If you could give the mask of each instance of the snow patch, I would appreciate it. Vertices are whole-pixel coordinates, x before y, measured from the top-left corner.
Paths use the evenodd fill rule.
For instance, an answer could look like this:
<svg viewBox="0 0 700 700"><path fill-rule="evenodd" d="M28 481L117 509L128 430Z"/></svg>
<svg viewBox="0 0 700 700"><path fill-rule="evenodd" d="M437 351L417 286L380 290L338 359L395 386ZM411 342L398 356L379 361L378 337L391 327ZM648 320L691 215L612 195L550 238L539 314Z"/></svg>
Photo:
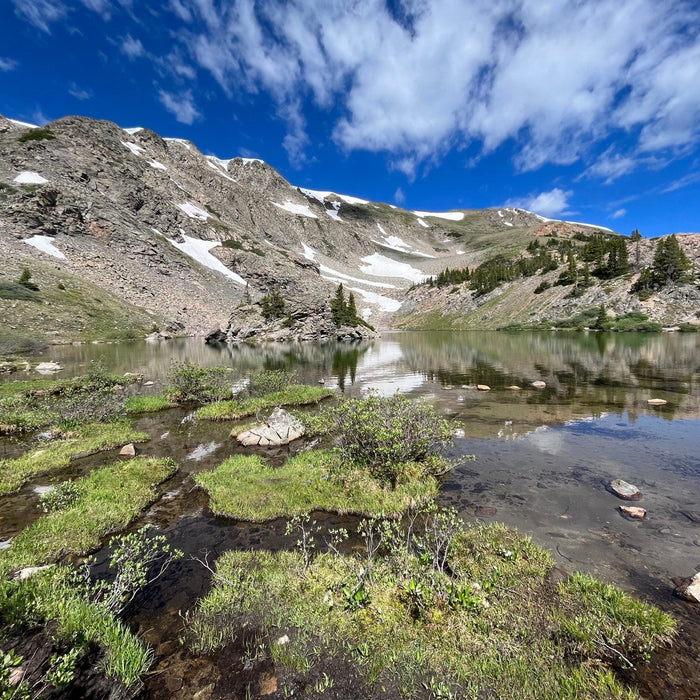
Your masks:
<svg viewBox="0 0 700 700"><path fill-rule="evenodd" d="M420 218L417 218L418 223L425 228L430 228L429 224L419 217Z"/></svg>
<svg viewBox="0 0 700 700"><path fill-rule="evenodd" d="M513 226L513 224L512 222L504 221L504 225L511 227Z"/></svg>
<svg viewBox="0 0 700 700"><path fill-rule="evenodd" d="M288 200L283 205L273 201L272 204L279 208L296 215L300 215L315 219L319 218L310 210L309 205L304 205L296 204Z"/></svg>
<svg viewBox="0 0 700 700"><path fill-rule="evenodd" d="M373 242L396 251L400 252L428 258L434 258L434 256L421 252L413 248L399 237L387 235L385 231L378 222L377 226L384 236L383 241L372 240Z"/></svg>
<svg viewBox="0 0 700 700"><path fill-rule="evenodd" d="M347 195L337 194L331 191L321 191L305 188L298 187L297 189L305 195L309 197L317 200L322 204L324 204L325 199L331 196L337 197L341 200L349 204L368 204L370 200L367 200Z"/></svg>
<svg viewBox="0 0 700 700"><path fill-rule="evenodd" d="M333 202L333 208L325 210L328 215L335 220L342 223L343 219L339 215L338 210L340 206L340 202Z"/></svg>
<svg viewBox="0 0 700 700"><path fill-rule="evenodd" d="M220 241L210 241L193 238L183 234L184 243L179 243L172 239L168 239L171 244L190 257L209 269L219 272L223 274L237 283L246 286L245 280L237 274L225 266L219 259L212 255L209 251L213 248L221 245Z"/></svg>
<svg viewBox="0 0 700 700"><path fill-rule="evenodd" d="M264 160L257 158L251 158L237 157L236 160L239 160L245 164L258 163L264 164Z"/></svg>
<svg viewBox="0 0 700 700"><path fill-rule="evenodd" d="M183 145L187 150L191 150L192 144L186 140L181 138L165 137L164 140L169 142L176 143Z"/></svg>
<svg viewBox="0 0 700 700"><path fill-rule="evenodd" d="M132 152L134 155L138 156L145 152L145 149L135 143L126 141L121 141L122 145Z"/></svg>
<svg viewBox="0 0 700 700"><path fill-rule="evenodd" d="M53 244L53 240L51 237L43 235L35 235L22 241L47 254L60 259L66 259L66 256Z"/></svg>
<svg viewBox="0 0 700 700"><path fill-rule="evenodd" d="M129 128L125 128L122 130L131 135L133 135L143 130L143 127L131 127Z"/></svg>
<svg viewBox="0 0 700 700"><path fill-rule="evenodd" d="M311 247L304 243L302 243L303 251L303 257L311 261L315 261L316 253Z"/></svg>
<svg viewBox="0 0 700 700"><path fill-rule="evenodd" d="M348 289L358 294L368 303L376 305L380 307L382 311L393 313L399 310L401 306L401 302L357 287L349 287Z"/></svg>
<svg viewBox="0 0 700 700"><path fill-rule="evenodd" d="M374 282L351 276L324 265L322 263L319 267L320 276L328 281L339 283L343 283L348 281L369 286L396 290L397 286L386 283ZM315 250L306 244L302 242L303 252L303 257L311 261L315 261L317 254Z"/></svg>
<svg viewBox="0 0 700 700"><path fill-rule="evenodd" d="M161 170L166 171L167 167L161 163L157 161L153 160L149 160L148 163L152 168Z"/></svg>
<svg viewBox="0 0 700 700"><path fill-rule="evenodd" d="M237 181L228 174L228 165L231 159L227 160L220 159L214 156L206 156L206 161L208 166L217 172L218 174L232 182L236 182Z"/></svg>
<svg viewBox="0 0 700 700"><path fill-rule="evenodd" d="M453 221L459 221L463 220L464 216L464 212L436 212L418 211L414 211L413 214L418 217L433 217L440 218Z"/></svg>
<svg viewBox="0 0 700 700"><path fill-rule="evenodd" d="M10 122L20 127L33 129L40 128L39 126L34 124L18 120L12 119L8 119Z"/></svg>
<svg viewBox="0 0 700 700"><path fill-rule="evenodd" d="M177 208L178 208L191 218L196 219L201 221L205 221L209 218L211 218L210 214L188 201L184 203L176 204Z"/></svg>
<svg viewBox="0 0 700 700"><path fill-rule="evenodd" d="M419 270L406 263L399 262L390 258L377 253L360 259L367 264L359 267L360 271L367 274L384 277L393 277L406 279L414 283L421 283L429 277Z"/></svg>
<svg viewBox="0 0 700 700"><path fill-rule="evenodd" d="M49 182L48 180L37 173L32 171L22 171L15 177L13 181L18 184L39 184L37 185L45 184Z"/></svg>

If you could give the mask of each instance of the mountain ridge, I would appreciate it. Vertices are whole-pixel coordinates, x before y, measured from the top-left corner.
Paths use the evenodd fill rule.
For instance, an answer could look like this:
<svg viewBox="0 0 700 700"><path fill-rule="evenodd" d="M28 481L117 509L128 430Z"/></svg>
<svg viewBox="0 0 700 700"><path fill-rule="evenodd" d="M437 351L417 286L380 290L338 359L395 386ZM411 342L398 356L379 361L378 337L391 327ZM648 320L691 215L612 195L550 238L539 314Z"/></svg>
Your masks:
<svg viewBox="0 0 700 700"><path fill-rule="evenodd" d="M112 122L67 116L41 128L0 117L0 248L8 263L2 277L8 285L28 266L41 289L53 292L40 302L51 307L38 311L37 300L0 299L8 325L46 331L58 341L90 336L91 319L100 314L100 308L78 311L68 295L57 294L55 288L85 286L82 295L103 294L139 322L132 331L137 335L149 329L200 335L227 325L234 310L258 311L261 299L275 290L286 300L288 327L300 326L312 314L328 317L330 296L341 282L356 298L359 315L379 328L420 326L419 318L438 312L429 326L456 327L497 327L517 316L527 317L533 305L530 279L519 285L531 301L505 313L493 312L478 320L474 313L484 302L459 286L441 312L437 295L421 294L425 281L449 268L476 267L495 255L516 258L532 240L575 240L597 232L608 237L620 235L592 224L552 220L515 207L443 212L413 211L336 192L294 186L262 160L245 158L222 159L204 154L186 139L164 138L144 127L123 129ZM642 309L635 298L620 294L609 299L612 310ZM666 324L690 319L664 302L657 316ZM695 233L685 245L697 259ZM61 314L62 309L80 316L72 325ZM565 313L576 309L582 302L558 306ZM642 262L646 263L649 244L643 244ZM585 301L606 300L598 293Z"/></svg>

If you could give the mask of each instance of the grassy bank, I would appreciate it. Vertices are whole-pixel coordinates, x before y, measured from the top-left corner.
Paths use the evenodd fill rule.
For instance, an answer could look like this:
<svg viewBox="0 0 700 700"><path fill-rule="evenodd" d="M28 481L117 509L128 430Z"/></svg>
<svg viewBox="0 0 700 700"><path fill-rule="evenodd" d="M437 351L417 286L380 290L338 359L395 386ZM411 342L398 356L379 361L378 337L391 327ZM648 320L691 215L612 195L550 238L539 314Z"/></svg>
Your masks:
<svg viewBox="0 0 700 700"><path fill-rule="evenodd" d="M260 397L220 401L209 404L197 410L197 417L201 419L218 421L231 420L237 420L254 415L260 411L268 410L278 406L299 406L316 404L335 395L334 391L327 388L296 384Z"/></svg>
<svg viewBox="0 0 700 700"><path fill-rule="evenodd" d="M148 434L133 430L129 421L119 421L110 423L88 423L66 432L64 436L48 443L43 447L33 450L18 458L0 460L0 496L17 490L27 481L36 475L53 473L64 468L73 460L120 446L126 443L144 441L148 439Z"/></svg>
<svg viewBox="0 0 700 700"><path fill-rule="evenodd" d="M113 531L122 529L144 508L155 499L156 493L154 486L168 479L177 469L176 464L169 458L152 459L136 458L95 470L85 477L76 481L65 506L48 513L31 524L16 536L8 549L0 553L0 571L6 572L19 567L41 565L58 560L68 554L83 555L99 547L101 538Z"/></svg>
<svg viewBox="0 0 700 700"><path fill-rule="evenodd" d="M420 468L416 468L416 476L393 488L374 479L365 469L341 469L340 457L335 451L317 450L298 454L279 468L270 467L261 457L236 455L227 460L212 472L200 472L194 479L210 496L210 507L214 513L236 519L259 522L284 516L288 517L316 510L329 512L397 516L409 508L433 498L437 492L437 480L431 475L421 475Z"/></svg>
<svg viewBox="0 0 700 700"><path fill-rule="evenodd" d="M237 638L243 629L258 631L252 644L273 661L282 692L313 687L314 678L327 688L348 674L381 696L452 698L460 697L555 698L631 698L637 695L622 684L615 672L629 663L643 663L656 645L666 643L674 633L671 617L587 576L577 575L556 586L551 580L552 559L528 539L500 525L462 527L448 514L443 521L427 520L427 528L414 523L414 537L405 530L389 534L377 523L364 524L365 551L355 556L331 552L309 557L309 546L293 552L228 552L218 560L214 588L187 618L186 637L195 650L210 653ZM287 644L276 643L281 634L290 638ZM450 524L457 526L445 540Z"/></svg>

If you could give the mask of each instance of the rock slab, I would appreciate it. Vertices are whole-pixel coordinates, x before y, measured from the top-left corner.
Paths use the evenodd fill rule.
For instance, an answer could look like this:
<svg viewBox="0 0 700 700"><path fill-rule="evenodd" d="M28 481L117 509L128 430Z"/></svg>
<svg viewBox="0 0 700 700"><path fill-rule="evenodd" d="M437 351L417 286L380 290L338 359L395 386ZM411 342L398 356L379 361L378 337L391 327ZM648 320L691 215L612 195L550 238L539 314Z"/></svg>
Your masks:
<svg viewBox="0 0 700 700"><path fill-rule="evenodd" d="M647 517L647 512L644 508L633 506L626 506L620 505L619 509L622 514L627 516L633 519L645 520Z"/></svg>
<svg viewBox="0 0 700 700"><path fill-rule="evenodd" d="M261 446L270 447L284 445L303 436L305 432L304 425L297 419L284 409L277 407L268 418L265 424L243 431L237 435L238 442L245 446Z"/></svg>
<svg viewBox="0 0 700 700"><path fill-rule="evenodd" d="M641 500L643 496L642 492L635 486L621 479L616 479L610 482L610 489L620 498L626 500L635 500L633 501Z"/></svg>
<svg viewBox="0 0 700 700"><path fill-rule="evenodd" d="M697 573L690 579L688 583L681 586L677 589L677 593L686 600L696 603L700 603L700 572Z"/></svg>

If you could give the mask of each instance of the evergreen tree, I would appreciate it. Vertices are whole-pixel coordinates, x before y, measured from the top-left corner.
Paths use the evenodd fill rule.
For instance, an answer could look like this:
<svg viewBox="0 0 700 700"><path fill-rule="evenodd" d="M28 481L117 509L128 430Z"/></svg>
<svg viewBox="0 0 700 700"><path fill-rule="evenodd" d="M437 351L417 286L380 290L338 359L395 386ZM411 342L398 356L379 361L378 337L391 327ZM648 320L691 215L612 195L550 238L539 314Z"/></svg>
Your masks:
<svg viewBox="0 0 700 700"><path fill-rule="evenodd" d="M672 235L659 241L656 248L652 268L654 282L661 286L674 282L684 281L685 273L690 269L691 265L690 261L683 251L675 236L676 235Z"/></svg>
<svg viewBox="0 0 700 700"><path fill-rule="evenodd" d="M349 325L353 325L356 321L357 317L357 313L354 295L351 291L349 294L346 310L346 315L347 321Z"/></svg>
<svg viewBox="0 0 700 700"><path fill-rule="evenodd" d="M284 316L285 312L286 303L284 299L281 295L278 290L273 290L271 293L265 296L259 301L262 308L262 315L266 320L270 320Z"/></svg>
<svg viewBox="0 0 700 700"><path fill-rule="evenodd" d="M338 286L330 305L331 314L333 322L337 325L342 325L344 320L346 305L343 286L341 282Z"/></svg>

